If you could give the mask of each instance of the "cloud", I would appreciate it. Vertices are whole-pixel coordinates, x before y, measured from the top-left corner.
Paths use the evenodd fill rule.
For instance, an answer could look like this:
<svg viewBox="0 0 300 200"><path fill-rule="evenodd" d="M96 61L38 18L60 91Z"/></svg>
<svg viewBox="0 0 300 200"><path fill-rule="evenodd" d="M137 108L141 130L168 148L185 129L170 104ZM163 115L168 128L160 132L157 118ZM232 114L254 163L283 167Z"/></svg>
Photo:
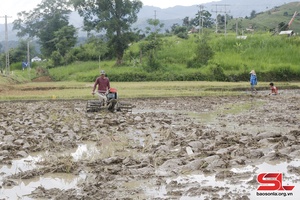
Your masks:
<svg viewBox="0 0 300 200"><path fill-rule="evenodd" d="M9 17L8 20L8 22L10 22L16 19L17 19L17 13L21 12L22 11L29 11L34 9L37 5L37 4L41 3L42 0L1 0L1 5L0 12L2 17L6 15ZM3 18L3 22L4 24L4 20ZM0 23L2 23L1 21Z"/></svg>
<svg viewBox="0 0 300 200"><path fill-rule="evenodd" d="M144 5L154 6L162 8L175 7L173 6L180 5L185 6L198 5L204 3L211 2L214 0L140 0L142 1Z"/></svg>

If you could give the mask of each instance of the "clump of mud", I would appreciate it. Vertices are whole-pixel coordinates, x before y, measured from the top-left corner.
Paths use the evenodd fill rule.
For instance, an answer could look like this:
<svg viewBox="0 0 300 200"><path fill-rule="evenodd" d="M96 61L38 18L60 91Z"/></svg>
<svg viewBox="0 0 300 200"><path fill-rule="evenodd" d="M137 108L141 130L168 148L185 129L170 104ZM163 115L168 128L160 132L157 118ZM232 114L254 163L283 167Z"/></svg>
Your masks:
<svg viewBox="0 0 300 200"><path fill-rule="evenodd" d="M29 196L34 199L44 198L63 199L128 199L173 199L199 197L206 199L250 199L250 190L255 191L258 185L254 180L255 172L255 167L242 172L236 172L232 170L259 165L266 162L290 162L300 157L299 113L300 107L298 93L274 97L264 96L209 97L171 98L153 99L137 99L133 101L135 107L132 113L110 112L86 113L85 109L86 101L48 101L26 102L5 102L0 104L0 142L0 163L8 167L13 159L24 158L34 153L45 152L51 155L58 155L88 142L94 142L98 152L75 159L70 156L51 156L36 162L37 168L8 175L3 173L2 187L17 185L16 179L28 179L48 174L62 173L78 175L80 173L86 174L86 178L74 188L66 190L58 188L47 189L41 186L32 191ZM289 174L299 175L299 167L291 165L287 166ZM247 188L240 190L231 190L230 187L240 185L243 181L247 183ZM226 181L225 185L217 185L216 181ZM213 177L211 184L208 177ZM200 179L192 180L196 177Z"/></svg>

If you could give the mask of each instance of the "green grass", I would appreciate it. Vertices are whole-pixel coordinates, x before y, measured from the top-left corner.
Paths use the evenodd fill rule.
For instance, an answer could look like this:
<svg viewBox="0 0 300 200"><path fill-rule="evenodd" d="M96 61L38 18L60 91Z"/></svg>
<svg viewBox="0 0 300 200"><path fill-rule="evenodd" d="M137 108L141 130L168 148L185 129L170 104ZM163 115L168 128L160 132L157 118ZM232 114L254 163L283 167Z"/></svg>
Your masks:
<svg viewBox="0 0 300 200"><path fill-rule="evenodd" d="M212 33L209 37L209 43L215 53L213 58L209 61L208 65L200 68L187 68L187 62L195 56L195 51L199 37L199 34L192 35L186 40L178 38L174 36L167 36L162 38L162 46L156 53L156 57L161 67L155 71L149 71L149 66L147 66L147 55L143 53L142 63L139 63L140 59L139 45L145 41L133 43L125 53L124 58L124 65L120 67L115 66L115 61L87 62L77 62L67 66L60 67L49 69L50 76L56 81L76 81L89 82L94 80L99 74L100 69L104 69L112 81L128 82L143 81L190 81L197 80L202 81L206 80L213 81L215 77L212 70L213 66L219 66L224 72L228 80L232 79L229 77L235 76L235 81L246 81L247 74L253 69L264 75L260 77L260 81L282 81L299 80L300 70L298 66L300 62L299 52L300 44L300 37L294 37L290 38L279 36L273 36L269 33L261 34L252 34L245 40L237 40L235 34L229 33L226 37L221 34L216 35ZM282 76L286 78L281 80Z"/></svg>
<svg viewBox="0 0 300 200"><path fill-rule="evenodd" d="M117 82L172 81L215 81L220 80L225 81L248 81L248 74L253 69L257 70L259 81L267 82L274 81L300 81L300 70L299 66L300 60L299 52L300 44L300 36L292 37L282 36L270 33L269 29L274 28L281 22L288 23L295 11L299 11L300 7L299 2L285 4L277 8L273 8L268 12L260 13L253 19L243 19L240 23L244 31L251 23L259 31L244 33L248 38L245 40L236 39L235 29L229 30L226 36L222 33L218 34L214 33L215 28L205 31L209 32L208 43L214 52L214 57L210 59L207 65L195 69L187 68L187 64L196 55L196 51L199 39L203 36L198 34L191 34L188 39L182 39L175 36L167 36L159 37L161 47L156 51L155 56L160 67L154 72L148 65L148 59L147 52L140 52L140 46L148 41L146 40L132 43L129 48L125 51L124 58L124 65L120 67L115 67L115 60L96 62L76 62L69 65L49 69L49 73L54 81L67 81L92 82L99 74L99 70L105 69L112 82ZM34 70L28 71L14 70L15 75L19 76L28 81L34 79L37 75ZM291 28L300 33L300 25L299 16L297 16ZM228 19L228 28L235 27L236 19ZM218 67L220 74L216 74L215 67ZM288 16L284 16L284 12L288 12ZM218 80L216 77L222 77Z"/></svg>
<svg viewBox="0 0 300 200"><path fill-rule="evenodd" d="M267 30L263 32L245 33L248 36L246 40L240 40L236 38L235 32L228 30L228 35L212 33L215 30L206 30L210 32L208 42L215 53L213 58L208 62L207 66L203 66L199 68L187 68L187 64L196 54L197 45L200 35L196 34L189 35L189 39L181 39L175 36L166 36L161 38L161 48L157 50L155 56L160 66L158 70L154 71L149 70L147 52L139 52L141 44L147 42L145 40L132 44L125 53L124 58L124 65L119 67L115 66L115 60L96 62L78 62L65 66L49 69L49 73L54 81L62 81L62 83L58 83L60 90L49 94L47 90L39 92L48 98L52 95L64 98L73 98L78 97L89 98L85 91L86 87L75 88L67 85L72 85L92 83L99 74L100 70L104 69L112 82L122 88L125 85L130 85L130 88L125 88L120 90L120 95L128 97L127 92L134 96L155 96L202 95L206 92L211 92L215 89L224 92L230 92L231 84L240 84L238 83L226 83L222 82L226 87L219 87L214 84L209 88L205 81L213 81L220 80L225 81L240 82L248 88L249 73L252 69L256 70L258 76L259 84L268 87L268 83L272 81L277 83L282 82L284 87L290 87L284 85L284 81L289 84L289 81L300 81L300 70L299 66L300 60L299 52L300 44L300 36L290 37L274 35ZM287 4L276 10L257 15L251 22L273 26L270 20L277 19L276 25L282 21L289 21L291 16L283 16L284 11L288 11L289 15L291 15L298 9L300 4L297 2L291 4ZM21 82L28 82L38 76L33 69L29 71L14 70L14 76ZM143 83L149 81L159 81L157 86L152 82L154 89L143 88ZM242 27L248 27L250 20L243 19ZM293 22L293 27L299 25L299 20L297 19ZM198 88L191 90L186 81L191 81L192 85L191 88ZM7 82L0 82L0 86L9 83ZM72 90L77 90L78 95L74 94ZM165 81L171 81L169 86ZM69 89L66 93L60 92ZM136 89L136 85L142 87ZM33 83L35 84L42 85L42 83ZM55 83L46 83L51 85ZM142 59L142 63L138 62ZM174 88L171 87L175 84Z"/></svg>

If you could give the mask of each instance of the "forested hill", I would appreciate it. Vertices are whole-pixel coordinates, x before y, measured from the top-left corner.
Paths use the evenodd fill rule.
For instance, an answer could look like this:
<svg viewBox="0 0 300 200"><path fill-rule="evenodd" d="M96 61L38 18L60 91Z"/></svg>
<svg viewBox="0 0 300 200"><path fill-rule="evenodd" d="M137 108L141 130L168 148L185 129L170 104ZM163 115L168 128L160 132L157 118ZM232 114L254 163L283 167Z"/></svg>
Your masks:
<svg viewBox="0 0 300 200"><path fill-rule="evenodd" d="M275 29L277 28L279 24L288 24L292 18L295 12L300 12L300 2L295 2L291 3L285 4L279 7L275 7L266 11L267 12L256 13L254 18L248 19L246 20L242 20L241 24L245 27L254 26L255 30L262 31L266 31L270 30ZM300 17L299 13L298 13L290 27L286 27L291 30L298 34L300 33Z"/></svg>
<svg viewBox="0 0 300 200"><path fill-rule="evenodd" d="M264 0L253 0L249 1L233 0L222 0L220 1L213 1L209 3L200 4L204 6L204 10L211 12L213 18L217 14L215 13L221 14L227 11L228 15L232 16L235 18L250 16L250 14L254 9L257 13L266 11L278 6L281 6L288 3L295 2L299 2L295 0L274 0L270 1ZM161 20L182 19L187 16L192 18L199 10L199 5L195 5L193 6L178 6L162 9L158 7L148 6L144 6L139 13L138 16L139 20L153 18L156 11L157 18ZM225 9L225 4L226 6L226 11Z"/></svg>
<svg viewBox="0 0 300 200"><path fill-rule="evenodd" d="M233 0L223 0L219 1L214 1L210 3L202 4L205 10L211 12L213 19L216 13L221 14L225 12L225 6L220 5L226 5L226 12L234 18L250 16L250 14L253 10L257 13L266 12L280 6L280 7L285 5L291 2L298 2L294 0L274 0L270 1L254 0L249 1ZM161 20L165 25L164 29L169 29L172 25L176 23L181 24L183 18L187 17L194 18L199 9L198 4L193 6L177 6L169 8L163 9L157 7L149 6L144 6L138 14L138 21L133 25L136 27L140 27L141 29L147 25L147 19L154 18L155 13L157 18L157 19ZM82 27L82 18L74 11L70 16L70 23L79 28ZM8 23L9 33L9 40L18 41L18 39L16 36L16 31L12 31L12 25ZM0 22L0 41L5 41L5 36L4 32L5 28L4 24ZM277 16L273 15L272 18L275 24L276 22L280 23L283 19L276 19ZM87 35L84 31L79 31L79 36L83 37Z"/></svg>

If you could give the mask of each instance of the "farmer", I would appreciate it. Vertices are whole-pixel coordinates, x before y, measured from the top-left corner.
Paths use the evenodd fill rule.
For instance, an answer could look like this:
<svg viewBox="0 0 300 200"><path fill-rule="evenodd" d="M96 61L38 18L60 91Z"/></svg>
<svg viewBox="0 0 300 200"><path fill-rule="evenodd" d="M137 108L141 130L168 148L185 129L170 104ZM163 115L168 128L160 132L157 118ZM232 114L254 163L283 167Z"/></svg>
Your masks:
<svg viewBox="0 0 300 200"><path fill-rule="evenodd" d="M105 76L105 72L103 69L100 73L100 74L99 78L98 76L94 84L94 86L92 92L93 96L95 93L96 88L98 85L98 89L96 93L98 95L100 102L103 102L103 105L106 105L107 98L106 95L109 89L110 89L110 85L109 78Z"/></svg>
<svg viewBox="0 0 300 200"><path fill-rule="evenodd" d="M253 70L249 73L251 74L250 77L250 82L252 94L253 92L256 93L257 93L257 90L255 89L255 85L257 85L257 78L256 74L254 70Z"/></svg>
<svg viewBox="0 0 300 200"><path fill-rule="evenodd" d="M270 91L269 95L278 95L278 89L274 84L272 81L269 85L270 87L271 93Z"/></svg>

